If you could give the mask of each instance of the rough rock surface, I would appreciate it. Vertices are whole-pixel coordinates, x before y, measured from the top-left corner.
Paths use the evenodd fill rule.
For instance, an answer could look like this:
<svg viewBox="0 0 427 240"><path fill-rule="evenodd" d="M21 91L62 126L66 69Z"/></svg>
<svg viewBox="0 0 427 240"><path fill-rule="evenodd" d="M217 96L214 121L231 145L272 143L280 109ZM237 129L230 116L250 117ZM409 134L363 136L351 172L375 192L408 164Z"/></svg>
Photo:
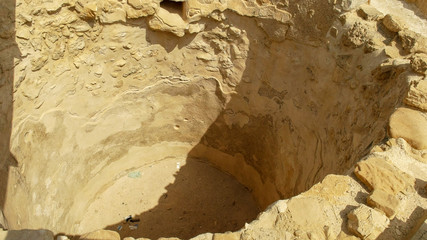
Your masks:
<svg viewBox="0 0 427 240"><path fill-rule="evenodd" d="M397 168L391 164L390 164L384 159L376 157L370 157L363 161L357 163L354 172L359 179L371 190L376 190L378 189L390 194L394 194L405 191L409 188L413 187L415 180L414 178L402 172Z"/></svg>
<svg viewBox="0 0 427 240"><path fill-rule="evenodd" d="M425 55L427 51L423 19L399 0L287 1L230 0L226 1L89 0L2 0L0 4L0 206L7 220L1 224L10 229L43 228L68 235L80 235L84 239L132 238L209 240L216 239L352 239L359 237L385 239L401 239L415 229L426 208L427 156L425 113L402 106L402 102L425 111ZM370 216L380 220L366 226L361 219ZM383 211L391 220L373 207Z"/></svg>
<svg viewBox="0 0 427 240"><path fill-rule="evenodd" d="M403 138L415 148L418 149L427 149L427 132L423 130L427 128L427 117L424 113L414 110L407 108L398 108L393 114L390 118L390 135L394 138Z"/></svg>
<svg viewBox="0 0 427 240"><path fill-rule="evenodd" d="M356 234L358 236L363 239L372 240L376 239L384 230L389 224L389 219L383 214L377 211L362 204L362 205L352 211L348 215L348 224L349 230Z"/></svg>
<svg viewBox="0 0 427 240"><path fill-rule="evenodd" d="M427 110L427 81L420 81L420 82L413 84L410 88L407 96L404 100L405 103L410 106L415 107L421 110L426 112Z"/></svg>

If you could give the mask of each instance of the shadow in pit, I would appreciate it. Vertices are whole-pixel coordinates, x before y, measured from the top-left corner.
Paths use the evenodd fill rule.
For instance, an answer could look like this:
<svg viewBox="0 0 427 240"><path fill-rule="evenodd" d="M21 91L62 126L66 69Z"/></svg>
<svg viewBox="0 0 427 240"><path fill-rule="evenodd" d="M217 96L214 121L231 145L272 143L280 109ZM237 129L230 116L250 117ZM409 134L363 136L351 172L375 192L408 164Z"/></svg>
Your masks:
<svg viewBox="0 0 427 240"><path fill-rule="evenodd" d="M398 82L392 73L390 79L375 82L369 76L354 89L350 88L349 76L333 76L338 72L327 71L328 75L313 67L320 64L321 69L326 62L328 69L335 67L339 73L345 72L336 63L330 62L332 58L326 48L309 46L294 41L272 42L259 27L259 20L244 18L229 14L227 18L227 22L239 29L246 29L249 45L249 49L242 75L228 103L200 139L199 143L188 153L188 162L175 176L175 181L165 188L167 192L159 199L156 207L132 217L139 220L137 230L130 230L129 223L122 222L108 226L106 229L117 230L121 225L120 236L148 237L154 239L161 237L176 237L186 239L205 232L220 232L238 230L247 222L254 219L259 210L237 221L235 217L245 211L235 198L240 195L226 187L224 177L213 177L225 173L215 168L216 174L205 172L193 158L207 159L212 157L208 152L200 154L206 147L218 150L228 156L239 154L249 166L258 171L262 182L270 181L282 185L275 185L278 196L268 198L263 205L267 205L280 198L287 198L306 190L330 173L340 174L345 172L373 146L385 137L385 127L394 107L401 99L392 99L388 96L402 96L407 89L402 86L403 80ZM260 198L270 190L261 188L256 197ZM246 175L249 183L256 176ZM305 57L306 62L301 63L299 57ZM164 48L171 50L176 44ZM252 111L252 116L248 115L247 111ZM355 105L355 99L361 103ZM323 59L322 54L329 55ZM249 192L253 191L251 185Z"/></svg>
<svg viewBox="0 0 427 240"><path fill-rule="evenodd" d="M0 83L0 228L8 228L6 219L3 218L3 212L7 195L7 186L9 175L9 171L10 167L17 166L17 162L11 154L9 150L11 130L12 126L13 98L13 90L14 74L15 58L19 59L21 55L15 40L15 9L16 5L15 0L2 0L0 3Z"/></svg>
<svg viewBox="0 0 427 240"><path fill-rule="evenodd" d="M130 236L137 237L147 237L151 239L157 239L161 237L177 237L183 239L187 239L206 232L215 232L234 231L243 227L246 222L250 222L257 216L259 209L252 197L251 193L231 176L219 170L207 162L199 159L187 159L186 164L176 173L174 182L165 187L166 192L159 198L157 206L139 215L133 215L131 220L115 224L107 227L106 229L118 231L122 238ZM141 193L135 192L132 196L137 196ZM150 193L143 193L146 195Z"/></svg>
<svg viewBox="0 0 427 240"><path fill-rule="evenodd" d="M407 240L412 239L413 236L419 228L424 222L427 218L427 210L419 206L413 210L411 214L405 222L401 220L396 218L390 221L389 227L384 230L377 238L377 240L386 240L393 239L392 237L397 237L395 239L402 239ZM420 238L420 240L422 239L424 238Z"/></svg>

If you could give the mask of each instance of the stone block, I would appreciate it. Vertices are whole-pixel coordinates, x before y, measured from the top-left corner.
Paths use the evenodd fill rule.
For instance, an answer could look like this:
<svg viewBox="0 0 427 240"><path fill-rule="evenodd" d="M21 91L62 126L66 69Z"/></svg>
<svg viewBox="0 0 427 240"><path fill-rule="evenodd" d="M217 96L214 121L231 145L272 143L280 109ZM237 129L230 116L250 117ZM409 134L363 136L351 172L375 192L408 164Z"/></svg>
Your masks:
<svg viewBox="0 0 427 240"><path fill-rule="evenodd" d="M363 161L358 162L355 168L354 172L357 177L371 190L380 189L386 192L386 193L395 194L398 192L403 192L409 188L413 187L415 182L414 178L396 168L394 165L390 164L384 159L373 157L371 157Z"/></svg>
<svg viewBox="0 0 427 240"><path fill-rule="evenodd" d="M404 98L404 103L410 106L415 107L421 110L426 111L427 111L427 81L424 80L412 85L411 86L405 99Z"/></svg>
<svg viewBox="0 0 427 240"><path fill-rule="evenodd" d="M369 240L373 240L377 238L387 227L389 225L390 221L384 214L365 205L360 205L359 207L352 211L348 215L348 228L350 232L363 239Z"/></svg>
<svg viewBox="0 0 427 240"><path fill-rule="evenodd" d="M367 201L368 205L372 207L382 211L383 212L390 218L394 218L399 207L400 202L398 198L394 195L386 192L381 189L378 189L373 191L371 195L367 198Z"/></svg>
<svg viewBox="0 0 427 240"><path fill-rule="evenodd" d="M421 112L407 108L399 108L390 116L389 130L391 137L396 138L402 138L406 140L411 146L419 150L427 149L427 131L424 130L427 129L427 116Z"/></svg>

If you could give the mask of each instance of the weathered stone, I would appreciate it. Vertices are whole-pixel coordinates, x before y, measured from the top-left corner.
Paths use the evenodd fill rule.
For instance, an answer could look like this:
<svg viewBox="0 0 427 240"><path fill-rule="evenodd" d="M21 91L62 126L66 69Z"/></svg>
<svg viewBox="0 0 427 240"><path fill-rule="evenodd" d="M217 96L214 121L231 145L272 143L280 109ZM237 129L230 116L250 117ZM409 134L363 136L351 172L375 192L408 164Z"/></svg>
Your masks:
<svg viewBox="0 0 427 240"><path fill-rule="evenodd" d="M414 71L421 74L425 74L425 73L427 70L427 54L423 53L418 53L411 57L411 66Z"/></svg>
<svg viewBox="0 0 427 240"><path fill-rule="evenodd" d="M415 179L401 171L394 166L390 164L384 159L379 158L375 157L370 157L363 161L357 163L354 172L357 177L371 190L380 189L387 193L393 194L404 191L409 188L414 186Z"/></svg>
<svg viewBox="0 0 427 240"><path fill-rule="evenodd" d="M400 39L404 50L409 53L422 52L427 53L427 39L421 35L415 32L405 28L398 33Z"/></svg>
<svg viewBox="0 0 427 240"><path fill-rule="evenodd" d="M348 214L348 229L357 236L367 240L373 240L377 238L385 229L389 225L390 221L384 214L373 209L363 204Z"/></svg>
<svg viewBox="0 0 427 240"><path fill-rule="evenodd" d="M360 23L361 22L357 22L343 35L342 40L343 45L349 47L353 48L357 48L361 46L367 42L368 38L367 39L368 32L367 27Z"/></svg>
<svg viewBox="0 0 427 240"><path fill-rule="evenodd" d="M110 1L104 1L102 5L102 10L99 19L101 23L105 23L109 24L119 22L126 22L126 12L124 9L123 5L115 1L108 0Z"/></svg>
<svg viewBox="0 0 427 240"><path fill-rule="evenodd" d="M414 107L421 109L419 110L427 111L427 81L423 80L424 81L419 81L418 83L412 84L404 101L407 105Z"/></svg>
<svg viewBox="0 0 427 240"><path fill-rule="evenodd" d="M96 1L92 1L90 2L83 0L78 0L75 4L75 9L78 13L78 16L83 19L95 19L97 15L98 8L97 3Z"/></svg>
<svg viewBox="0 0 427 240"><path fill-rule="evenodd" d="M402 138L404 139L415 148L420 150L423 149L427 149L427 131L424 130L427 129L427 118L425 114L421 112L407 108L399 108L390 116L389 130L391 137L396 138Z"/></svg>
<svg viewBox="0 0 427 240"><path fill-rule="evenodd" d="M396 215L397 209L398 211L400 201L399 200L396 196L381 189L377 189L372 192L372 193L367 199L367 204L372 207L380 210L385 213L388 217L392 219Z"/></svg>
<svg viewBox="0 0 427 240"><path fill-rule="evenodd" d="M49 57L44 55L40 55L38 56L37 56L31 60L31 66L32 64L31 70L33 71L37 71L41 69L42 68L47 64Z"/></svg>
<svg viewBox="0 0 427 240"><path fill-rule="evenodd" d="M383 21L382 21L385 27L392 32L398 32L403 29L401 22L402 21L395 16L391 16L390 14L387 14L383 19Z"/></svg>
<svg viewBox="0 0 427 240"><path fill-rule="evenodd" d="M54 236L52 232L48 230L14 230L4 231L0 230L0 240L54 240Z"/></svg>
<svg viewBox="0 0 427 240"><path fill-rule="evenodd" d="M364 4L360 6L360 7L357 11L358 15L364 19L370 21L376 21L384 17L384 15L379 11L375 8L370 5L366 4Z"/></svg>
<svg viewBox="0 0 427 240"><path fill-rule="evenodd" d="M83 235L78 239L83 240L120 240L120 236L117 232L109 230L98 230L93 232L91 232Z"/></svg>

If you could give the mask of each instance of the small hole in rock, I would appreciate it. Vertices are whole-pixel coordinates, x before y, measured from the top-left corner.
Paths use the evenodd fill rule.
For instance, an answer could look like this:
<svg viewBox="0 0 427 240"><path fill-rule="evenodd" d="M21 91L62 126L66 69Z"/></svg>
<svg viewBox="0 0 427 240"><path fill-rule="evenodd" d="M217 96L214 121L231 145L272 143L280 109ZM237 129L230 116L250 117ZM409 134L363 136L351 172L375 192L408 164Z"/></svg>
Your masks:
<svg viewBox="0 0 427 240"><path fill-rule="evenodd" d="M182 1L164 0L160 3L160 7L166 10L170 13L177 14L181 16L183 16L184 2Z"/></svg>

